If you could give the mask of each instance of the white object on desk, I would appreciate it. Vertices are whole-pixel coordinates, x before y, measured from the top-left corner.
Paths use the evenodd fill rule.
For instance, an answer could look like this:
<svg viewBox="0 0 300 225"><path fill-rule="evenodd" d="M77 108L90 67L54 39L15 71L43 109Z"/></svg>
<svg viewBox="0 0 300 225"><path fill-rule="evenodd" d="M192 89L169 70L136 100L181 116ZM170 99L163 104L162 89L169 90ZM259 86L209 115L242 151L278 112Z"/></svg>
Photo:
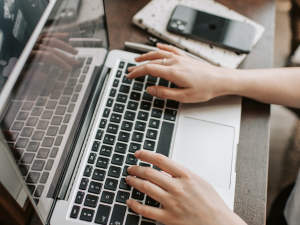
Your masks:
<svg viewBox="0 0 300 225"><path fill-rule="evenodd" d="M171 33L167 31L167 24L176 5L184 5L209 13L228 18L234 20L250 24L254 26L256 30L256 33L253 45L255 45L262 36L264 32L264 27L234 11L218 3L211 0L153 0L134 16L132 22L143 29L147 29L148 32L153 34L158 37L183 49L187 49L191 53L196 55L215 65L230 68L237 68L247 55L245 54L238 55L234 52L217 47L191 39L179 36Z"/></svg>

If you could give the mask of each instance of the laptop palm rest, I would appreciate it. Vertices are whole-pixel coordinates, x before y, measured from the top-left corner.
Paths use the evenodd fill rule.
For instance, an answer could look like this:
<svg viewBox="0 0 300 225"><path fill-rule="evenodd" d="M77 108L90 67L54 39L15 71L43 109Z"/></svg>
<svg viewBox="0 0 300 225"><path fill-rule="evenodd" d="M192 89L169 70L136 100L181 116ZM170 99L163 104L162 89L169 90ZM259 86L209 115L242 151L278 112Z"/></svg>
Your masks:
<svg viewBox="0 0 300 225"><path fill-rule="evenodd" d="M189 117L184 117L180 127L180 133L176 148L173 153L173 159L177 162L186 167L209 182L214 187L225 189L230 189L231 174L234 145L234 127L224 125L205 121Z"/></svg>

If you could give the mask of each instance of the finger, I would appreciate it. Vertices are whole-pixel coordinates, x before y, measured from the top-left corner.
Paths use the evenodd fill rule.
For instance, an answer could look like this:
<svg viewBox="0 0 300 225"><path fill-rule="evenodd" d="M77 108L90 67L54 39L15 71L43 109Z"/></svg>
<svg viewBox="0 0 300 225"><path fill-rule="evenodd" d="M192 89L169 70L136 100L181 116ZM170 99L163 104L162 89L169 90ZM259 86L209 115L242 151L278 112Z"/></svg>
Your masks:
<svg viewBox="0 0 300 225"><path fill-rule="evenodd" d="M160 50L156 50L158 51L151 51L147 53L143 54L140 56L134 59L138 62L146 61L151 60L167 58L171 56L172 54L171 52Z"/></svg>
<svg viewBox="0 0 300 225"><path fill-rule="evenodd" d="M144 217L149 218L153 220L159 221L163 221L165 219L166 215L166 210L164 209L154 207L143 205L132 199L128 199L126 202L127 205L135 212L143 216Z"/></svg>
<svg viewBox="0 0 300 225"><path fill-rule="evenodd" d="M157 201L158 201L159 199L162 204L166 203L167 199L169 195L165 190L160 187L149 181L140 179L132 176L127 176L126 179L127 184L135 188L145 194L149 195L149 196Z"/></svg>
<svg viewBox="0 0 300 225"><path fill-rule="evenodd" d="M181 177L182 173L185 169L184 167L165 156L164 155L151 152L144 150L140 150L135 153L135 157L141 160L142 161L144 161L154 165L158 167L164 171L168 173L174 177Z"/></svg>
<svg viewBox="0 0 300 225"><path fill-rule="evenodd" d="M44 51L40 51L41 50L37 51L33 51L30 53L29 60L33 59L31 58L35 58L35 60L39 62L50 63L50 64L61 68L64 70L71 71L72 69L72 67L65 61L58 57L54 54L50 52Z"/></svg>
<svg viewBox="0 0 300 225"><path fill-rule="evenodd" d="M172 52L177 55L183 56L187 56L184 52L176 47L173 47L175 46L165 44L157 43L157 47L162 50L170 52Z"/></svg>
<svg viewBox="0 0 300 225"><path fill-rule="evenodd" d="M174 74L174 70L169 67L164 66L160 65L152 64L146 64L137 68L130 72L127 76L127 78L132 79L134 79L138 77L149 75L156 77L160 77L165 79L169 81L178 85L182 80L182 78L175 73Z"/></svg>
<svg viewBox="0 0 300 225"><path fill-rule="evenodd" d="M39 40L40 39L47 37L54 37L61 40L67 39L69 36L69 34L67 33L44 33L46 34L42 34L39 36Z"/></svg>
<svg viewBox="0 0 300 225"><path fill-rule="evenodd" d="M41 45L41 47L39 49L41 50L50 52L54 54L58 57L65 61L71 66L76 66L80 65L80 61L78 61L74 59L69 57L63 53L58 51L51 47Z"/></svg>
<svg viewBox="0 0 300 225"><path fill-rule="evenodd" d="M70 45L56 38L48 37L46 37L42 39L42 43L45 45L57 48L70 53L75 55L76 53L77 55L78 51Z"/></svg>
<svg viewBox="0 0 300 225"><path fill-rule="evenodd" d="M172 178L152 168L148 167L134 166L132 166L127 169L127 170L130 175L135 176L148 180L152 183L153 183L166 190L174 189L174 185L172 183Z"/></svg>
<svg viewBox="0 0 300 225"><path fill-rule="evenodd" d="M13 137L13 133L7 130L2 130L2 132L4 136L5 139L8 140L12 139Z"/></svg>
<svg viewBox="0 0 300 225"><path fill-rule="evenodd" d="M160 59L152 60L146 64L153 64L160 65L169 66L173 65L173 63L172 59L170 59L164 58L164 59ZM126 69L130 72L145 65L144 63L143 65L129 67ZM164 62L165 59L165 63Z"/></svg>
<svg viewBox="0 0 300 225"><path fill-rule="evenodd" d="M178 101L180 102L184 102L185 96L185 89L181 89L169 88L161 86L151 86L147 88L147 93L153 96L160 98L172 100Z"/></svg>

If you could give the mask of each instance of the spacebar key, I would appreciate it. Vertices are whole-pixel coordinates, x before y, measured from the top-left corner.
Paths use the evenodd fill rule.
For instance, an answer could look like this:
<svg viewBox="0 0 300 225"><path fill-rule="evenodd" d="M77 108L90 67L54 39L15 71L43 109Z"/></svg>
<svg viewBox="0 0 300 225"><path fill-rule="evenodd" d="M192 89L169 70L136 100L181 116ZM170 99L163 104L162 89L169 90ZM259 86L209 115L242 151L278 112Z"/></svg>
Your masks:
<svg viewBox="0 0 300 225"><path fill-rule="evenodd" d="M113 210L113 211L109 225L120 225L118 224L122 225L124 220L126 209L128 207L120 205L116 204L115 203Z"/></svg>
<svg viewBox="0 0 300 225"><path fill-rule="evenodd" d="M163 122L162 125L159 139L156 153L159 153L164 155L168 157L169 157L170 148L173 134L174 128L174 124L172 123L167 122Z"/></svg>

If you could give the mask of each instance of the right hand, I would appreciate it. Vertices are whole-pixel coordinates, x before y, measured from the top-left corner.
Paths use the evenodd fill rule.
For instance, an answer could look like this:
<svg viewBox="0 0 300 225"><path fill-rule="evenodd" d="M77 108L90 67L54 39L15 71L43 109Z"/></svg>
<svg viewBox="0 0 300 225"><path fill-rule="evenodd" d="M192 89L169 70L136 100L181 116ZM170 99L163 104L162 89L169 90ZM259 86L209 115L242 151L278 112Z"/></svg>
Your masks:
<svg viewBox="0 0 300 225"><path fill-rule="evenodd" d="M189 103L202 102L207 101L215 97L227 94L230 94L226 91L230 88L231 83L229 79L231 77L234 70L230 69L217 67L201 61L193 59L177 48L169 45L157 44L157 47L161 50L146 53L135 59L138 62L151 61L140 66L132 67L128 68L129 73L126 78L133 79L147 75L163 78L177 85L179 88L175 89L159 86L152 86L147 88L147 92L152 95L161 98L175 100L180 102ZM165 65L162 65L164 58L167 58Z"/></svg>

